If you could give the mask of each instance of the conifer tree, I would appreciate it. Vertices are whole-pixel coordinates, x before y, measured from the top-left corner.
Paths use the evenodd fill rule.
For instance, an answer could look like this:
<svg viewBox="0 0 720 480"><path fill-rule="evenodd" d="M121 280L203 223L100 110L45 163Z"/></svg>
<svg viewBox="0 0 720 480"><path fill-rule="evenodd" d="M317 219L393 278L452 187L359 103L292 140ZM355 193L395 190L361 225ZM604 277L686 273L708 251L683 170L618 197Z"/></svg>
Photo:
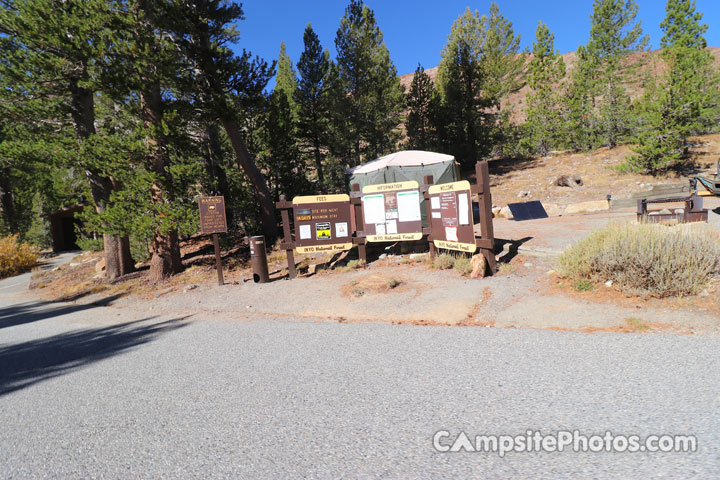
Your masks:
<svg viewBox="0 0 720 480"><path fill-rule="evenodd" d="M407 117L405 126L407 138L405 147L409 149L424 150L430 150L435 148L436 143L435 134L433 126L433 111L435 103L434 97L436 96L434 85L431 79L425 72L422 66L418 65L413 77L408 93L406 95L406 102L408 109Z"/></svg>
<svg viewBox="0 0 720 480"><path fill-rule="evenodd" d="M318 182L323 190L325 186L325 164L330 142L329 137L330 120L332 107L331 62L329 52L323 49L317 35L308 23L303 35L304 49L297 64L299 78L295 95L295 100L298 110L298 135L302 149L306 157L314 162Z"/></svg>
<svg viewBox="0 0 720 480"><path fill-rule="evenodd" d="M561 141L561 133L562 113L560 109L561 97L558 84L565 74L565 64L561 55L554 48L554 36L546 25L540 21L536 30L536 38L533 44L533 58L529 66L528 83L532 91L527 94L527 124L528 136L527 140L530 150L544 156L553 148L557 147Z"/></svg>
<svg viewBox="0 0 720 480"><path fill-rule="evenodd" d="M717 75L713 68L713 59L707 50L704 35L708 26L701 23L703 14L696 11L694 0L668 0L666 7L666 16L661 25L664 35L661 40L662 52L661 56L667 72L659 79L650 79L640 105L641 114L644 119L644 128L637 137L637 145L634 149L637 154L629 159L629 167L653 173L676 164L687 157L687 136L702 131L705 112L712 107L713 100L717 95Z"/></svg>
<svg viewBox="0 0 720 480"><path fill-rule="evenodd" d="M594 86L594 92L599 99L600 128L606 143L612 149L627 135L630 126L628 121L630 100L622 83L627 75L627 70L621 61L631 52L641 50L647 45L648 38L642 35L641 22L635 22L638 7L634 0L594 0L591 21L590 38L586 48L587 53L593 60L593 65L597 70L597 81Z"/></svg>
<svg viewBox="0 0 720 480"><path fill-rule="evenodd" d="M399 136L398 128L403 110L403 89L377 23L374 12L360 0L352 0L346 9L336 36L337 63L339 77L344 87L346 99L345 106L341 109L348 118L348 142L351 147L350 158L346 159L352 165L357 165L362 161L386 154L396 147Z"/></svg>

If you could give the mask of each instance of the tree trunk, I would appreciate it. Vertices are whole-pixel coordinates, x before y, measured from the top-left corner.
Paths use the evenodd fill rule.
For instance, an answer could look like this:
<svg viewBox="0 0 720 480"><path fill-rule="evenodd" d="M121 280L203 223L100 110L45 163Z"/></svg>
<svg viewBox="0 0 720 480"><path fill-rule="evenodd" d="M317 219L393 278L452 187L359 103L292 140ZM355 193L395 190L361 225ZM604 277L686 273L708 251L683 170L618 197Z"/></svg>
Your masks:
<svg viewBox="0 0 720 480"><path fill-rule="evenodd" d="M131 253L129 237L128 236L119 237L118 254L119 252L119 262L121 275L125 275L134 271L135 269L135 263Z"/></svg>
<svg viewBox="0 0 720 480"><path fill-rule="evenodd" d="M316 166L317 170L318 178L321 188L324 188L325 185L323 172L322 157L319 142L316 138L314 141L314 153Z"/></svg>
<svg viewBox="0 0 720 480"><path fill-rule="evenodd" d="M78 139L82 141L96 134L95 126L94 93L91 89L80 87L78 79L73 79L70 84L71 100L71 111ZM112 280L133 270L134 264L128 250L128 258L127 263L132 265L129 270L121 265L120 237L107 234L103 234L104 246L104 256L106 264L106 278ZM109 202L113 184L112 179L90 169L86 169L86 176L89 182L92 197L98 213L104 212ZM82 77L87 77L87 73L83 72Z"/></svg>
<svg viewBox="0 0 720 480"><path fill-rule="evenodd" d="M222 159L222 149L217 128L214 123L209 123L206 128L206 132L208 143L208 151L204 161L204 165L207 175L215 180L217 192L226 198L225 206L227 222L230 226L233 222L232 210L229 207L230 192L226 173L224 169L221 165Z"/></svg>
<svg viewBox="0 0 720 480"><path fill-rule="evenodd" d="M154 82L140 93L143 118L146 129L153 132L147 140L149 147L146 162L149 168L157 177L151 188L153 202L160 203L167 202L166 193L170 180L166 170L167 162L162 150L162 140L157 133L160 128L163 114L161 90L158 82ZM164 233L160 228L156 228L151 247L151 256L149 277L151 282L163 281L182 270L177 232L174 228Z"/></svg>
<svg viewBox="0 0 720 480"><path fill-rule="evenodd" d="M243 169L253 185L261 205L261 215L263 232L267 243L273 243L277 237L277 225L275 215L275 208L266 180L257 166L251 157L244 142L239 128L236 121L231 119L223 119L222 122L230 140L237 157Z"/></svg>
<svg viewBox="0 0 720 480"><path fill-rule="evenodd" d="M15 228L15 214L14 201L12 189L10 182L9 173L8 169L0 169L0 208L2 211L2 216L8 229L11 234L16 233Z"/></svg>

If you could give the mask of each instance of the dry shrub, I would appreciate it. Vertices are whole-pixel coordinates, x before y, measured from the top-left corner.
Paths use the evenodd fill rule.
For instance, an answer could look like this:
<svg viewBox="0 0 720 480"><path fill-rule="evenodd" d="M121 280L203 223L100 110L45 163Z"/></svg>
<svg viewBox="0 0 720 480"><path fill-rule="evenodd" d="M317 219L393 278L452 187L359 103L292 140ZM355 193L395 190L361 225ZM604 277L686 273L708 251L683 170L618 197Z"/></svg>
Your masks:
<svg viewBox="0 0 720 480"><path fill-rule="evenodd" d="M614 224L593 233L565 251L558 259L556 269L564 276L577 281L584 279L596 282L612 280L614 285L631 293L643 296L680 296L696 293L709 278L720 271L720 236L705 224L690 224L670 226L644 223L628 223L624 224Z"/></svg>
<svg viewBox="0 0 720 480"><path fill-rule="evenodd" d="M454 260L454 264L453 266L455 270L464 275L470 274L473 270L472 259L464 255L458 255Z"/></svg>
<svg viewBox="0 0 720 480"><path fill-rule="evenodd" d="M446 253L442 253L444 254L437 255L434 261L434 267L441 269L449 269L454 267L455 258L451 255Z"/></svg>
<svg viewBox="0 0 720 480"><path fill-rule="evenodd" d="M3 278L19 274L29 270L36 265L39 257L39 253L38 249L26 243L19 242L17 234L9 237L0 238L0 278Z"/></svg>

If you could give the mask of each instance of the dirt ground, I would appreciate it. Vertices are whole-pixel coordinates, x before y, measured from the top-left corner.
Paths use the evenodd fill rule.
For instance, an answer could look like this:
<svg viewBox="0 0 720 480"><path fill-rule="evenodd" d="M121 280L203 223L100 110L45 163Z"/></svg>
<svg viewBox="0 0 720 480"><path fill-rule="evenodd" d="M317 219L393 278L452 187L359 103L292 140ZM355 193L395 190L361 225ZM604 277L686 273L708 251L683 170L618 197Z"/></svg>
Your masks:
<svg viewBox="0 0 720 480"><path fill-rule="evenodd" d="M590 332L604 331L720 334L719 281L713 281L701 295L685 298L645 300L626 296L614 288L596 284L590 292L577 292L553 270L554 259L568 246L608 223L634 220L634 208L518 222L501 218L493 220L500 271L493 277L475 280L456 271L435 269L427 255L414 254L399 245L381 246L369 250L370 264L353 269L346 264L357 256L355 249L339 257L296 255L300 277L289 281L284 251L269 252L270 284L253 284L247 245L223 251L225 285L217 286L211 241L199 236L184 245L182 253L186 270L163 284L153 285L146 283L146 266L141 265L140 271L108 284L96 269L100 252L85 252L66 265L34 275L32 289L46 299L88 303L111 297L113 307L169 312L185 315L212 310L221 321L249 321L260 318L280 318L288 321L305 320L343 322L387 322L405 324L557 329ZM602 150L588 154L559 155L517 163L491 162L494 204L517 201L517 190L529 190L533 198L556 203L603 199L608 192L618 196L649 188L652 183L687 181L679 176L656 179L640 175L620 175L608 167L619 164L630 151L625 146L612 151ZM720 152L720 134L699 138L694 149L697 171L713 172ZM577 189L548 186L559 174L579 174L585 185ZM705 207L710 209L709 224L720 231L720 199L705 197Z"/></svg>
<svg viewBox="0 0 720 480"><path fill-rule="evenodd" d="M440 270L431 265L426 255L403 254L397 249L381 250L385 256L357 269L343 266L350 257L341 260L332 267L318 259L304 258L302 264L318 265L316 273L305 272L298 279L288 280L284 278L282 251L270 254L273 281L266 284L254 284L249 269L236 267L225 270L226 284L218 287L212 264L193 266L167 283L153 287L144 283L142 273L109 285L94 277L97 254L83 254L64 267L35 278L36 291L47 298L62 298L81 303L91 303L110 296L116 309L140 309L147 313L158 311L185 316L210 311L218 321L252 321L260 319L280 319L284 321L355 322L387 322L396 324L437 325L568 330L588 333L610 331L639 333L720 334L720 285L713 281L702 295L670 299L645 299L627 296L614 288L599 284L588 292L577 292L553 270L554 259L563 248L593 230L613 221L627 221L633 218L632 210L551 218L524 222L499 219L495 223L497 238L504 244L498 254L501 269L495 276L474 280L454 270ZM720 215L713 213L711 224L720 229ZM75 290L67 291L68 282L75 285Z"/></svg>
<svg viewBox="0 0 720 480"><path fill-rule="evenodd" d="M585 201L606 199L607 194L611 194L615 198L624 198L632 193L650 190L653 185L666 184L678 184L687 185L689 176L699 173L714 173L720 154L720 133L694 138L692 153L694 165L681 174L671 173L658 177L636 174L622 174L613 169L622 163L628 155L634 154L628 146L621 146L611 150L602 148L592 152L576 153L555 153L547 157L517 160L513 159L503 159L489 161L493 201L493 205L502 206L510 203L534 200L563 205ZM553 182L561 175L580 175L584 185L576 189L568 187L553 186ZM518 197L519 192L529 192L528 196Z"/></svg>

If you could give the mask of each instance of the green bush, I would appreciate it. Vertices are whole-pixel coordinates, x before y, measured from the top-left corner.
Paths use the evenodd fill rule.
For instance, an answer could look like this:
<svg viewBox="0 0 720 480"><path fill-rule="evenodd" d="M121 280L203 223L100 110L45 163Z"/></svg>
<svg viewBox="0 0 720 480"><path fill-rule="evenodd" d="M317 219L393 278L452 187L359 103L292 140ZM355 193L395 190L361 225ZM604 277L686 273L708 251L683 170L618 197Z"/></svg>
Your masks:
<svg viewBox="0 0 720 480"><path fill-rule="evenodd" d="M444 252L443 254L437 255L434 262L434 267L441 269L448 269L453 268L455 260L453 256Z"/></svg>
<svg viewBox="0 0 720 480"><path fill-rule="evenodd" d="M39 257L39 253L38 249L26 243L22 243L18 241L18 235L0 238L0 278L3 278L19 274L29 270L36 265Z"/></svg>
<svg viewBox="0 0 720 480"><path fill-rule="evenodd" d="M644 223L628 223L624 224L614 224L593 233L565 251L556 262L556 270L566 277L576 281L584 279L593 282L612 280L614 285L631 293L643 296L681 296L695 293L714 274L720 272L720 236L705 224L690 224L670 226Z"/></svg>

